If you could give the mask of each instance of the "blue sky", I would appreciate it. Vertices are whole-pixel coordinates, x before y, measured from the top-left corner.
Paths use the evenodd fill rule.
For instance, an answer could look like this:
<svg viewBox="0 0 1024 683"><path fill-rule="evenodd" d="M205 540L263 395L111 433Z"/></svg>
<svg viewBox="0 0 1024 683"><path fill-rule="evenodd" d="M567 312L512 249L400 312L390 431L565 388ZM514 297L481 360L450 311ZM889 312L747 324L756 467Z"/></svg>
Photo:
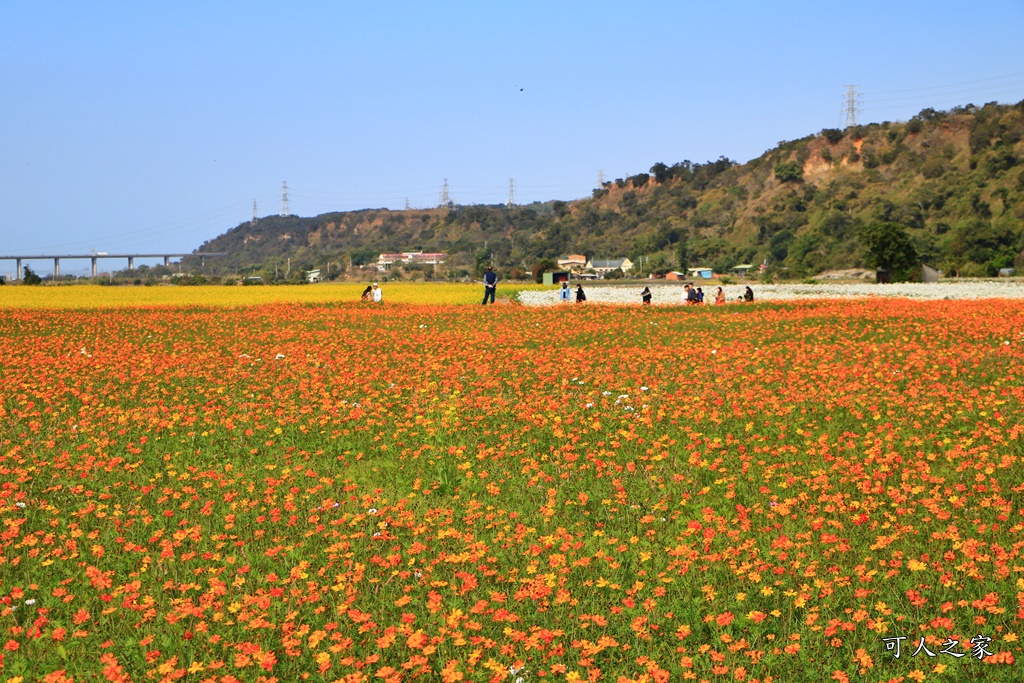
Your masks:
<svg viewBox="0 0 1024 683"><path fill-rule="evenodd" d="M307 216L334 210L436 206L445 178L453 201L464 204L505 202L514 177L516 203L588 197L602 171L606 180L646 171L656 162L707 161L723 155L743 163L784 141L842 125L845 85L858 85L861 122L908 119L923 108L1024 100L1024 1L946 2L643 2L324 2L21 2L0 0L0 253L189 251L251 217L254 198L260 216L280 213L282 181L288 181L290 213ZM88 262L62 264L62 272L84 272ZM14 268L0 261L0 275Z"/></svg>

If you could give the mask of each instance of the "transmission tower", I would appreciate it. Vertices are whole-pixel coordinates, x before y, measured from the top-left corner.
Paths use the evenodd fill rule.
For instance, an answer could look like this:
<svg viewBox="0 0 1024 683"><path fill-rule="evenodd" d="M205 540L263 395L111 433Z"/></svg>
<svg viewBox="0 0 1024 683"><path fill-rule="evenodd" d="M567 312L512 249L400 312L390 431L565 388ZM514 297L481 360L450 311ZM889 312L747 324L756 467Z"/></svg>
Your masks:
<svg viewBox="0 0 1024 683"><path fill-rule="evenodd" d="M598 188L603 188L605 180L604 169L598 171Z"/></svg>
<svg viewBox="0 0 1024 683"><path fill-rule="evenodd" d="M253 207L252 222L253 224L257 223L258 219L257 206L257 202L255 198L253 200Z"/></svg>
<svg viewBox="0 0 1024 683"><path fill-rule="evenodd" d="M285 217L289 215L288 196L288 192L287 185L286 181L282 181L282 198L281 211L280 216Z"/></svg>
<svg viewBox="0 0 1024 683"><path fill-rule="evenodd" d="M847 85L844 100L845 124L844 128L848 128L857 125L857 115L860 111L859 104L860 97L857 91L857 86L853 85Z"/></svg>
<svg viewBox="0 0 1024 683"><path fill-rule="evenodd" d="M440 208L446 208L450 205L451 201L449 195L448 186L448 182L446 178L444 180L442 189L440 197Z"/></svg>
<svg viewBox="0 0 1024 683"><path fill-rule="evenodd" d="M509 183L509 193L508 200L506 206L510 208L514 205L515 201L515 182L514 178L510 178Z"/></svg>

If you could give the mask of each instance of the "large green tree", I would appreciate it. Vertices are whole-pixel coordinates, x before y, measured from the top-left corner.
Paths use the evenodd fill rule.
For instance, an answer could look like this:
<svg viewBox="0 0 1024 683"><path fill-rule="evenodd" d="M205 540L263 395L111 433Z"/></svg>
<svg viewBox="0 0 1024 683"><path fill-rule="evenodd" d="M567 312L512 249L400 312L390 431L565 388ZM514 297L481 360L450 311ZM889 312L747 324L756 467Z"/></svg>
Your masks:
<svg viewBox="0 0 1024 683"><path fill-rule="evenodd" d="M889 271L894 281L907 281L913 277L919 264L917 251L912 239L902 225L891 222L867 223L858 232L864 251L864 259L868 266Z"/></svg>

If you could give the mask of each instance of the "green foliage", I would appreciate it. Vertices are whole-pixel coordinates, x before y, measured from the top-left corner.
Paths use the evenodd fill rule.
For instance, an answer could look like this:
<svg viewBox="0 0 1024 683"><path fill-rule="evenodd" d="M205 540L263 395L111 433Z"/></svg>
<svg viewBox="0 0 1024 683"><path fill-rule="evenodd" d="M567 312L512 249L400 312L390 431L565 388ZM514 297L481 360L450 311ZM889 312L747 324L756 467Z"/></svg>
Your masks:
<svg viewBox="0 0 1024 683"><path fill-rule="evenodd" d="M557 270L558 266L556 261L552 259L543 259L535 264L532 269L532 274L534 281L538 284L542 284L544 273Z"/></svg>
<svg viewBox="0 0 1024 683"><path fill-rule="evenodd" d="M23 267L22 284L27 285L40 285L42 282L42 278L27 265Z"/></svg>
<svg viewBox="0 0 1024 683"><path fill-rule="evenodd" d="M800 182L803 178L803 173L802 166L796 161L777 163L774 170L776 179L782 182Z"/></svg>
<svg viewBox="0 0 1024 683"><path fill-rule="evenodd" d="M890 222L864 224L858 234L864 250L864 258L867 266L890 271L893 281L903 281L912 279L915 270L919 265L917 251L912 239L902 225Z"/></svg>
<svg viewBox="0 0 1024 683"><path fill-rule="evenodd" d="M838 144L845 136L845 134L842 130L836 129L823 129L820 134L832 145Z"/></svg>

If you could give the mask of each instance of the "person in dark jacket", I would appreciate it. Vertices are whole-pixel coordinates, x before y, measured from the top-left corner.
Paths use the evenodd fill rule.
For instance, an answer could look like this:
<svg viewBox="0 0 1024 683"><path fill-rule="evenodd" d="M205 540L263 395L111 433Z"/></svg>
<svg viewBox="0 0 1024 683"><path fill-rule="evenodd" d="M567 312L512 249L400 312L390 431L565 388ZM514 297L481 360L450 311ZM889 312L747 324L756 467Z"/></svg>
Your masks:
<svg viewBox="0 0 1024 683"><path fill-rule="evenodd" d="M645 287L641 294L642 300L643 305L650 305L651 303L652 295L649 287L645 286Z"/></svg>
<svg viewBox="0 0 1024 683"><path fill-rule="evenodd" d="M744 302L754 302L754 294L750 286L747 286L744 293L743 298Z"/></svg>
<svg viewBox="0 0 1024 683"><path fill-rule="evenodd" d="M495 303L495 298L496 284L498 280L497 274L493 272L493 268L489 266L486 270L484 277L485 291L483 301L483 305L487 305L489 297L491 305Z"/></svg>
<svg viewBox="0 0 1024 683"><path fill-rule="evenodd" d="M581 303L586 301L586 297L583 289L582 288L581 284L578 284L575 292L576 298L576 303Z"/></svg>

